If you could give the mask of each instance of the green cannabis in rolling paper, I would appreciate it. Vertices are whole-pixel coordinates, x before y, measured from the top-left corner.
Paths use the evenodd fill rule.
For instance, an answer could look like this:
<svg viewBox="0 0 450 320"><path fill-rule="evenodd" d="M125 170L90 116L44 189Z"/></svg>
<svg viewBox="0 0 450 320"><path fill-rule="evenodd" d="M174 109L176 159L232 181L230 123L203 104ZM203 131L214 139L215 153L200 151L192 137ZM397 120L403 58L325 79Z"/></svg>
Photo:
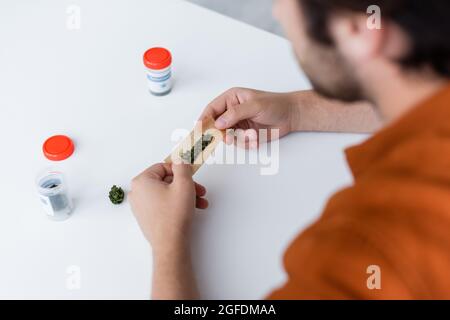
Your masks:
<svg viewBox="0 0 450 320"><path fill-rule="evenodd" d="M116 204L120 204L123 202L124 198L125 195L123 190L121 189L123 188L117 187L115 184L111 189L109 193L109 198L112 203L118 205Z"/></svg>
<svg viewBox="0 0 450 320"><path fill-rule="evenodd" d="M185 152L180 152L180 156L183 160L187 161L191 164L194 164L199 154L207 148L212 142L214 138L212 135L208 134L203 134L201 138L194 145L191 149Z"/></svg>

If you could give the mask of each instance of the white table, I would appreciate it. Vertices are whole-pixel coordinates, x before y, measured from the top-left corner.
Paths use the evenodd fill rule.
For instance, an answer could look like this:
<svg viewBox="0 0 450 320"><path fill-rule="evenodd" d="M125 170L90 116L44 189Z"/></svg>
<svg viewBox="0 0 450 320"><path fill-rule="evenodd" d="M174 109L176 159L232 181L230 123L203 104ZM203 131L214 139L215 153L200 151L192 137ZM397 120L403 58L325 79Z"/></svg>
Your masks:
<svg viewBox="0 0 450 320"><path fill-rule="evenodd" d="M93 0L59 1L5 0L0 3L0 147L0 298L38 298L77 299L106 298L145 299L149 297L151 270L150 248L142 236L127 204L113 206L106 197L113 183L129 189L130 179L149 165L162 160L172 148L171 133L176 128L190 129L207 102L229 87L242 86L275 91L286 91L308 88L308 82L299 70L286 40L180 0L105 1ZM202 293L206 298L261 298L284 280L281 258L285 248L299 231L317 218L330 194L351 181L341 149L364 138L357 135L300 133L287 136L280 144L280 172L275 176L261 176L258 165L215 165L202 168L195 179L207 186L211 209L196 218L193 245L196 272ZM38 200L34 182L36 175L47 167L53 167L63 171L68 177L76 208L72 217L64 222L54 222L47 219ZM156 45L168 47L173 53L176 82L173 92L165 97L153 97L147 91L141 56L146 49ZM76 151L69 160L53 164L44 158L41 149L45 138L58 133L70 135L76 143ZM67 8L72 3L81 8L81 30L69 30L66 26ZM81 272L80 288L71 289L66 286L71 266L76 266Z"/></svg>

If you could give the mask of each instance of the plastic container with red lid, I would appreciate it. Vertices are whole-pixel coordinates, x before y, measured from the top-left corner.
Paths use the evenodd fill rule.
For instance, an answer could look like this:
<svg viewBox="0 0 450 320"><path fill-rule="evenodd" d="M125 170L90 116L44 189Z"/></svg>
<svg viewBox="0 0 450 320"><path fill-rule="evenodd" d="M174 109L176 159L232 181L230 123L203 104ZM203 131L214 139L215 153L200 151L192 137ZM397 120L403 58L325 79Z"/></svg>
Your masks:
<svg viewBox="0 0 450 320"><path fill-rule="evenodd" d="M172 62L172 56L169 50L161 47L156 47L149 49L144 53L143 60L145 66L147 71L148 88L151 93L157 96L162 96L168 94L172 89L172 72L171 68Z"/></svg>
<svg viewBox="0 0 450 320"><path fill-rule="evenodd" d="M73 209L73 204L68 191L67 184L63 174L56 170L47 170L39 175L36 181L38 191L41 202L48 216L54 220L64 220L69 217ZM67 159L73 154L75 147L73 142L68 136L62 135L55 135L46 139L42 147L42 150L46 158L53 161L61 161Z"/></svg>

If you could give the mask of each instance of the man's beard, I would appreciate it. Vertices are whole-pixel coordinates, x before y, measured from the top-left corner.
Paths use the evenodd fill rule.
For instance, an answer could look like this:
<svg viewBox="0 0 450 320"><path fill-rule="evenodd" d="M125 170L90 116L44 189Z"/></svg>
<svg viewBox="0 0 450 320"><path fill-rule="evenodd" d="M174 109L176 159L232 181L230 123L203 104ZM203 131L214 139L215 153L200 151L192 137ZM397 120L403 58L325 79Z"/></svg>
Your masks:
<svg viewBox="0 0 450 320"><path fill-rule="evenodd" d="M367 100L361 85L356 78L355 74L348 65L344 58L333 48L314 45L306 56L301 59L297 54L298 60L303 70L310 82L316 92L326 97L347 102L354 102L363 100Z"/></svg>

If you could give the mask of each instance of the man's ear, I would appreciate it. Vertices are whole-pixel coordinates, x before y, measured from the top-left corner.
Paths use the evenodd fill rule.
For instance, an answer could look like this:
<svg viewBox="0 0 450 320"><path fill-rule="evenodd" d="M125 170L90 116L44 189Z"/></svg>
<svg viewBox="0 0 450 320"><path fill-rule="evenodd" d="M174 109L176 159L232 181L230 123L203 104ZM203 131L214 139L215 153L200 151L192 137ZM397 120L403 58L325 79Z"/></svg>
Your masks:
<svg viewBox="0 0 450 320"><path fill-rule="evenodd" d="M334 16L330 21L330 32L338 49L347 60L357 64L366 62L381 57L390 60L396 60L400 59L406 55L411 45L407 35L399 26L389 21L381 20L381 28L378 29L368 25L369 17L363 14L349 13L341 13Z"/></svg>
<svg viewBox="0 0 450 320"><path fill-rule="evenodd" d="M363 14L351 13L340 13L335 15L330 19L329 30L339 51L346 59L348 61L356 65L372 60L383 54L386 37L386 33L383 28L379 29L369 28L367 21L368 21L368 16Z"/></svg>

